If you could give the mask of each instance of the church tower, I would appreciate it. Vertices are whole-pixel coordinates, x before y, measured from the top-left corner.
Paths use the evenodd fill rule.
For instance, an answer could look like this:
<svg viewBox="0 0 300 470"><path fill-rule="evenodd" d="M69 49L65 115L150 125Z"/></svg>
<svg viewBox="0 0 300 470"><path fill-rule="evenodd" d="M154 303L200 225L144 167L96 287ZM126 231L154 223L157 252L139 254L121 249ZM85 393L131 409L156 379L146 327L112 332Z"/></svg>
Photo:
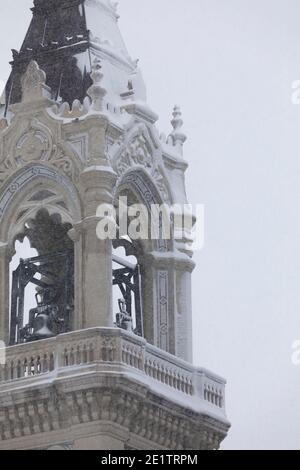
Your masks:
<svg viewBox="0 0 300 470"><path fill-rule="evenodd" d="M5 344L5 358L0 366L0 449L166 449L187 450L218 449L229 428L225 412L225 381L211 372L192 366L192 332L191 277L194 267L189 230L182 230L175 208L187 203L185 188L186 160L182 157L185 138L180 107L174 107L171 132L168 137L159 134L155 123L158 117L147 104L145 85L137 63L131 59L119 31L116 5L109 0L34 0L31 23L20 51L13 50L12 70L0 103L0 338ZM139 213L139 231L144 235L136 238L126 231L136 220L137 205L142 208ZM164 217L171 220L169 237L164 228ZM155 237L148 224L149 214L155 221ZM195 218L190 214L187 218L192 226ZM31 256L24 255L27 242Z"/></svg>

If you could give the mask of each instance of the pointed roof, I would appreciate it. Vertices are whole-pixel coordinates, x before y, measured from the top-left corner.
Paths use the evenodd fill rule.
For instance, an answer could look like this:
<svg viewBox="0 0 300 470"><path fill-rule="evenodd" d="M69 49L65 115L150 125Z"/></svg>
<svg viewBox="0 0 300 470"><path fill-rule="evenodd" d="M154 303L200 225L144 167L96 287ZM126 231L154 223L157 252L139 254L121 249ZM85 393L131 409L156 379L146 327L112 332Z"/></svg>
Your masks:
<svg viewBox="0 0 300 470"><path fill-rule="evenodd" d="M90 76L92 63L95 56L106 62L106 67L118 68L118 78L106 85L111 89L111 93L119 95L124 92L132 77L138 76L143 89L136 63L130 59L117 24L118 16L116 12L116 5L109 0L34 0L33 14L31 22L20 51L13 50L12 72L6 86L5 95L5 100L8 105L21 101L21 78L27 68L30 61L35 60L46 74L46 84L50 87L53 99L59 98L72 104L75 99L83 101L92 82ZM108 75L112 76L111 69Z"/></svg>

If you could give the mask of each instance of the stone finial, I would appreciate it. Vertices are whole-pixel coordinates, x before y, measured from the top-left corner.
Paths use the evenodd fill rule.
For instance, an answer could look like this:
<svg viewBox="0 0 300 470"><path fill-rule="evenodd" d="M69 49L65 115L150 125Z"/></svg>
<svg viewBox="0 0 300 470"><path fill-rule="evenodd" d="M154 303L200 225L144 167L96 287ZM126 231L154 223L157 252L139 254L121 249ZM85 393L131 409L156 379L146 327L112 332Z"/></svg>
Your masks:
<svg viewBox="0 0 300 470"><path fill-rule="evenodd" d="M102 68L100 59L95 58L92 67L91 77L93 81L93 85L89 88L87 92L90 97L92 101L92 109L95 111L103 111L103 99L107 92L101 85L102 80L104 75L101 70Z"/></svg>
<svg viewBox="0 0 300 470"><path fill-rule="evenodd" d="M46 97L44 92L49 92L49 89L46 85L46 76L45 72L40 69L38 63L32 60L29 64L26 71L21 80L22 94L22 102L31 102Z"/></svg>
<svg viewBox="0 0 300 470"><path fill-rule="evenodd" d="M180 107L177 104L174 108L173 113L173 118L171 122L173 129L173 130L169 137L168 142L170 142L179 150L182 155L183 152L183 145L187 139L187 137L184 133L182 127L183 129L183 124L182 115Z"/></svg>

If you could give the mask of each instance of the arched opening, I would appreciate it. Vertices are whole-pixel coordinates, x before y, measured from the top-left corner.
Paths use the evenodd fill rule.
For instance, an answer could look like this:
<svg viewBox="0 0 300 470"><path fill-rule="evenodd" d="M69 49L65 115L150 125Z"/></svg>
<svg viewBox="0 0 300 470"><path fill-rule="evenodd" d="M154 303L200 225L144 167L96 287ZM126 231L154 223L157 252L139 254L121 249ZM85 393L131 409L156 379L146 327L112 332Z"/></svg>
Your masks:
<svg viewBox="0 0 300 470"><path fill-rule="evenodd" d="M25 222L22 232L17 235L15 243L16 253L11 262L11 282L10 321L9 335L11 345L49 338L71 330L72 326L74 306L74 248L73 243L67 234L72 227L70 223L63 223L60 214L51 214L45 209L40 209L34 218L29 219Z"/></svg>
<svg viewBox="0 0 300 470"><path fill-rule="evenodd" d="M69 238L69 232L82 218L81 201L77 190L72 181L57 169L40 163L27 165L18 171L9 179L0 192L0 279L6 279L0 285L0 336L6 343L11 345L43 338L82 327L79 316L82 291L79 283L74 287L74 279L80 279L81 267L77 261L76 268L76 276L74 276L74 248L79 259L80 254L79 244ZM29 239L30 248L37 251L21 254L14 259L14 271L19 268L19 273L15 274L15 291L10 293L10 283L12 288L12 272L9 276L9 267L16 250L17 254L19 244ZM35 325L21 333L22 328L28 327L30 309L39 309L32 316L33 320L39 315L38 321L44 324L39 328ZM48 323L48 317L59 318L45 335L33 335L34 331L43 330L43 325ZM60 286L66 286L67 300L63 301L63 293L50 296L51 291L58 291ZM66 264L70 266L70 275L64 274ZM64 261L65 252L70 253L68 262ZM53 304L58 308L59 314L54 315L57 308L50 310ZM26 280L19 284L20 277ZM15 301L14 312L11 311ZM30 304L26 297L30 296ZM58 256L62 251L64 256ZM73 307L77 304L77 310Z"/></svg>
<svg viewBox="0 0 300 470"><path fill-rule="evenodd" d="M169 320L169 274L167 269L156 263L156 254L168 252L172 246L172 228L170 223L170 237L168 238L160 235L166 233L162 229L162 221L166 214L164 211L163 202L155 185L144 171L141 169L127 172L118 183L115 195L115 206L117 217L117 225L124 228L126 224L120 222L120 204L126 204L129 213L133 213L142 205L142 209L137 217L140 221L141 229L141 236L136 238L132 237L129 230L130 238L120 237L120 232L114 244L114 248L123 248L123 255L125 250L126 256L125 261L129 259L129 256L134 257L135 263L130 273L133 279L133 268L137 269L136 281L137 280L136 288L139 292L140 304L137 318L140 323L138 334L142 334L149 343L156 344L167 350L169 349L168 342L168 330L165 326ZM129 316L128 324L137 324L136 319L132 319L132 305L128 307L123 300L124 314ZM132 222L131 218L126 214L127 226ZM152 225L153 221L156 225L155 230L155 236L153 236Z"/></svg>

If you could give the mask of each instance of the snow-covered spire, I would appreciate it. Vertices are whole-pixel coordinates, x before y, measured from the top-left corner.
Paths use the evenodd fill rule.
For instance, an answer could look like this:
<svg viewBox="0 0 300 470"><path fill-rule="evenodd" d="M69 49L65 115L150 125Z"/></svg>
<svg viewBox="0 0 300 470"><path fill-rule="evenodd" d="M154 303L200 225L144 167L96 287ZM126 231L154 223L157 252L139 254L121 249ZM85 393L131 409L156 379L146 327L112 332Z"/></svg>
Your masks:
<svg viewBox="0 0 300 470"><path fill-rule="evenodd" d="M57 101L60 96L62 102L68 102L71 107L75 100L83 102L92 83L91 76L94 57L100 58L104 77L104 86L109 97L109 101L114 103L120 100L120 95L124 90L129 80L134 76L136 97L143 101L146 95L143 80L139 72L136 61L132 60L129 55L118 26L117 4L110 0L34 0L33 17L21 49L13 52L12 72L6 87L5 102L7 106L21 101L22 95L21 78L32 60L36 61L41 69L46 73L46 85L51 89L51 98Z"/></svg>
<svg viewBox="0 0 300 470"><path fill-rule="evenodd" d="M183 122L182 115L180 107L177 104L174 108L173 113L173 118L171 122L173 129L173 130L168 139L168 142L173 144L178 150L182 155L183 151L183 145L187 139L186 135L183 131Z"/></svg>

